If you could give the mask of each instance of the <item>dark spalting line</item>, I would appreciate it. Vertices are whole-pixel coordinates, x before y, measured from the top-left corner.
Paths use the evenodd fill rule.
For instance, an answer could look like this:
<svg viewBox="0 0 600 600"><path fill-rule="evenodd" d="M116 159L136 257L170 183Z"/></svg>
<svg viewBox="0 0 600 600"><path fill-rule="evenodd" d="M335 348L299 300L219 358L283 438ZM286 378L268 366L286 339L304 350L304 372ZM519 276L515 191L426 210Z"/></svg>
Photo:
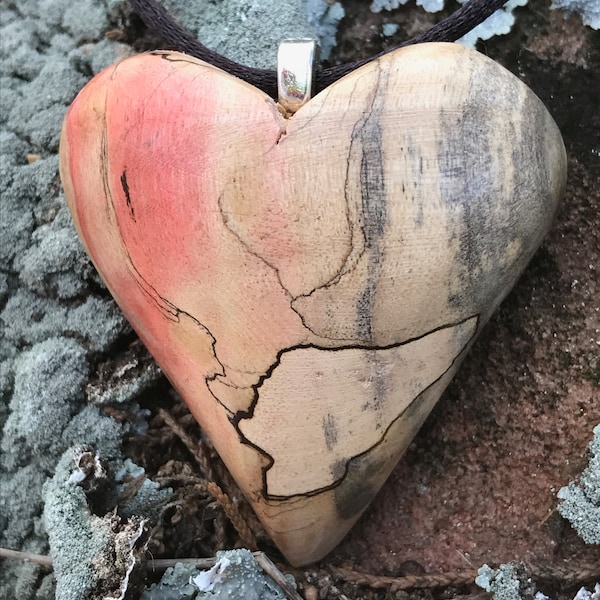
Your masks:
<svg viewBox="0 0 600 600"><path fill-rule="evenodd" d="M283 285L278 269L264 257L252 250L240 236L229 227L225 212L222 207L222 194L218 201L224 225L252 255L259 259L276 272L279 283L291 300L290 307L299 317L304 328L317 337L322 336L310 327L302 314L294 305L297 300L310 297L319 290L329 288L337 284L341 278L355 270L363 254L368 251L369 244L373 249L374 239L383 235L387 210L384 202L378 202L377 193L382 196L384 183L383 164L381 150L381 129L376 118L382 109L382 103L378 98L379 80L381 76L378 70L378 79L368 100L367 116L357 123L352 134L349 157L355 144L361 153L360 166L360 175L363 204L363 214L367 215L360 228L365 242L365 247L358 256L354 258L354 264L349 267L348 262L354 251L354 245L351 243L346 255L342 260L340 267L330 280L314 288L307 293L294 296ZM346 205L345 214L350 234L350 241L354 239L356 226L350 216L349 203L350 170L351 162L349 158L347 164L346 179L344 184ZM375 232L365 231L364 222L372 222L376 223ZM340 343L353 342L348 338L327 338ZM357 79L350 94L351 103L359 82ZM320 110L304 124L298 131L305 127L318 116ZM288 142L289 135L281 140ZM364 306L363 313L367 312L368 308ZM376 202L370 202L370 198L374 198ZM371 224L366 229L372 229ZM367 238L371 238L371 245ZM364 102L361 97L360 102Z"/></svg>
<svg viewBox="0 0 600 600"><path fill-rule="evenodd" d="M298 316L304 328L317 337L323 337L308 325L303 314L294 305L297 300L310 297L319 290L330 288L338 283L342 277L353 272L356 268L364 250L354 260L354 264L349 267L348 262L355 249L353 243L356 226L350 215L348 196L348 168L344 185L345 193L345 218L350 234L350 246L342 260L339 268L333 275L330 280L312 289L307 293L293 296L282 283L278 269L262 256L251 250L245 242L235 232L231 230L248 252L261 260L276 272L278 280L281 286L291 299L290 307ZM330 87L320 93L326 96L322 101L319 111L309 119L298 129L292 135L303 129L316 119L325 105L330 94ZM349 103L352 104L360 80L356 80L350 93ZM352 342L350 338L327 338L339 342ZM219 202L225 226L230 230L221 207L221 195ZM288 142L290 136L285 136L282 141ZM363 102L362 95L358 101ZM279 141L274 145L278 145Z"/></svg>
<svg viewBox="0 0 600 600"><path fill-rule="evenodd" d="M289 298L291 304L295 298L293 296L282 283L279 270L265 258L250 248L237 232L229 226L227 214L222 205L224 192L222 192L218 198L217 203L223 224L223 225L236 239L239 243L248 253L256 258L268 267L274 271L276 277L280 287Z"/></svg>
<svg viewBox="0 0 600 600"><path fill-rule="evenodd" d="M107 98L105 95L103 115L103 126L100 144L100 173L104 194L108 201L106 208L106 216L109 221L113 221L113 214L114 214L116 220L116 213L114 213L114 203L110 186L108 168L109 163L108 154L108 141L107 108ZM113 213L109 210L112 205Z"/></svg>
<svg viewBox="0 0 600 600"><path fill-rule="evenodd" d="M166 51L156 50L154 51L148 52L148 54L159 57L163 60L171 62L184 62L197 65L198 63L186 57L187 56L179 52L177 55L172 51Z"/></svg>
<svg viewBox="0 0 600 600"><path fill-rule="evenodd" d="M142 275L135 265L123 241L123 244L127 257L128 267L136 284L157 308L164 318L180 324L182 316L186 316L209 337L213 357L222 371L215 371L212 375L205 377L206 388L211 395L226 411L229 415L233 414L230 408L225 405L213 392L210 387L209 383L227 375L227 370L224 364L219 360L216 350L217 339L206 326L190 313L180 308L163 296L159 294L155 287L150 284ZM237 389L244 389L233 385L228 382L228 386Z"/></svg>
<svg viewBox="0 0 600 600"><path fill-rule="evenodd" d="M385 90L389 79L387 71L383 71L378 62L377 78L369 99L370 106L352 132L348 158L349 165L354 162L356 154L360 154L360 181L362 230L364 239L367 262L367 281L356 303L356 333L358 338L372 342L374 338L372 319L378 282L380 278L381 266L386 257L383 240L388 216L387 198L385 186L385 181L382 131L380 120L384 107ZM368 355L374 377L374 388L373 404L375 408L379 406L384 393L385 382L378 368L378 356L374 353Z"/></svg>
<svg viewBox="0 0 600 600"><path fill-rule="evenodd" d="M348 253L344 260L341 268L332 281L322 286L316 287L307 294L297 296L293 296L289 290L284 285L281 279L281 275L278 268L261 255L248 246L248 244L240 237L238 233L231 228L228 223L227 215L222 206L223 192L219 197L217 202L219 207L222 221L224 226L238 241L248 253L262 262L268 267L273 270L281 288L290 300L290 307L293 312L297 314L304 328L317 337L322 337L308 326L303 315L294 307L294 303L298 298L309 297L320 288L330 286L343 275L343 269L348 257L352 251L351 247ZM344 338L336 338L331 341L346 342L352 342L352 340ZM349 215L347 210L347 218L351 228L352 226Z"/></svg>
<svg viewBox="0 0 600 600"><path fill-rule="evenodd" d="M345 466L344 477L335 488L334 495L337 512L342 519L349 519L361 513L369 504L380 488L379 480L381 469L385 468L385 462L376 460L371 456L372 447L369 450L348 460ZM396 420L402 417L410 419L422 404L427 390L444 376L445 372L426 389L421 392L406 408ZM474 335L467 343L452 363L456 362L477 334L477 328ZM382 441L387 435L387 429L383 436ZM388 429L393 426L393 421Z"/></svg>
<svg viewBox="0 0 600 600"><path fill-rule="evenodd" d="M210 382L215 381L220 377L227 377L227 371L223 363L219 360L216 350L217 339L206 326L190 313L180 308L163 296L159 294L155 287L150 284L142 275L135 265L124 243L123 244L127 257L127 261L128 267L136 284L157 308L164 318L177 323L181 323L181 317L184 316L188 318L209 337L213 357L222 370L216 371L211 375L205 378L206 388L213 398L226 410L229 415L233 414L231 410L214 394L209 385ZM245 389L228 383L228 387L232 387L236 389Z"/></svg>
<svg viewBox="0 0 600 600"><path fill-rule="evenodd" d="M354 272L367 249L365 245L354 259L353 265L348 266L348 262L355 248L353 243L356 230L356 225L350 216L350 203L349 199L350 191L350 175L351 161L347 157L346 164L346 175L344 183L344 193L346 220L350 234L350 248L343 259L340 267L333 277L325 283L314 288L307 293L295 297L292 301L291 307L294 312L299 316L303 326L315 336L320 337L320 334L313 330L306 322L303 314L294 306L294 302L302 298L309 298L315 293L320 290L330 288L338 284L343 277ZM354 100L359 82L358 78L354 83L348 103L351 104ZM346 338L328 338L333 341L340 342L353 341ZM361 96L357 102L363 102ZM367 102L372 105L372 98ZM352 137L350 143L352 146Z"/></svg>
<svg viewBox="0 0 600 600"><path fill-rule="evenodd" d="M179 323L182 315L187 316L208 335L211 341L213 357L221 368L221 372L216 372L205 379L207 390L229 415L228 419L237 432L240 442L252 448L264 459L265 463L262 467L262 494L265 499L274 500L294 501L296 498L311 497L338 487L345 479L353 462L369 453L385 439L388 431L396 421L409 411L414 401L393 420L382 434L378 442L362 453L347 460L344 470L339 464L339 480L328 486L302 494L283 496L269 495L267 483L267 473L274 463L272 456L244 436L239 427L240 421L252 418L258 402L261 387L279 365L283 354L304 348L314 348L329 352L337 352L350 349L383 350L402 346L443 329L457 326L474 317L479 321L479 315L474 315L458 322L438 327L421 335L396 344L382 346L362 345L355 344L331 348L320 347L313 344L302 344L282 349L277 353L276 360L259 379L258 383L253 385L254 395L248 410L234 413L211 391L209 383L220 377L226 377L226 369L219 359L216 350L216 339L209 329L190 313L181 309L160 294L143 276L137 268L126 246L121 228L117 218L117 227L127 259L128 267L136 284L142 291L156 306L166 319ZM112 209L112 214L116 217L114 202L109 183L107 178L105 182L108 202ZM459 353L446 371L418 396L415 401L450 370L461 353ZM477 322L472 338L467 341L466 348L478 332L479 322ZM102 155L108 160L108 149L105 144ZM340 509L340 513L348 512L348 507ZM359 506L358 500L354 505Z"/></svg>
<svg viewBox="0 0 600 600"><path fill-rule="evenodd" d="M327 414L327 416L323 418L323 429L326 445L330 451L334 448L337 443L338 439L338 432L337 427L334 416L331 414Z"/></svg>
<svg viewBox="0 0 600 600"><path fill-rule="evenodd" d="M384 441L390 429L398 419L407 414L411 414L415 409L414 402L422 398L423 394L440 380L451 370L458 359L479 333L480 317L477 313L459 321L435 328L421 335L402 342L378 347L359 345L342 346L335 348L322 347L312 344L301 344L280 350L275 361L261 378L258 383L252 386L254 390L254 397L247 411L237 411L229 420L238 433L240 443L249 446L261 455L265 459L265 464L262 468L262 494L264 498L273 501L292 500L298 498L315 496L334 489L341 485L347 476L351 462L367 455ZM332 484L301 494L294 494L287 496L273 495L268 492L267 473L271 468L275 461L271 455L259 446L246 438L240 428L240 424L242 420L252 419L259 400L260 390L265 381L271 377L274 371L279 365L284 354L298 350L312 348L328 352L338 352L351 349L376 350L383 350L400 347L420 339L426 336L441 330L455 327L464 323L472 318L476 318L474 332L446 370L424 390L394 419L390 423L382 433L378 441L362 453L347 459L343 469L341 463L335 467L340 472L339 479Z"/></svg>
<svg viewBox="0 0 600 600"><path fill-rule="evenodd" d="M306 322L304 316L295 308L294 303L297 300L310 297L319 290L323 289L327 289L335 285L340 281L342 277L351 273L355 270L364 250L360 252L358 257L355 257L353 266L348 266L348 262L355 249L353 244L356 226L350 214L347 189L348 183L348 168L344 185L345 215L346 222L350 233L350 246L346 254L343 258L340 267L330 280L314 288L307 293L294 297L291 306L292 310L298 314L304 327L314 335L320 337L318 333L311 329ZM350 93L348 102L350 105L354 102L362 102L362 92L358 89L359 97L356 101L357 89L360 82L358 78L354 83ZM332 88L328 88L320 94L328 94L323 101L319 113L325 104ZM341 342L348 341L346 338L329 338ZM303 128L316 117L316 115L303 125Z"/></svg>
<svg viewBox="0 0 600 600"><path fill-rule="evenodd" d="M187 317L209 337L211 346L212 354L215 360L220 367L222 371L217 371L212 375L204 378L206 383L207 390L220 405L226 410L229 415L233 414L231 410L213 393L209 386L209 382L217 380L218 377L226 377L226 368L217 356L216 347L217 340L210 330L195 317L190 313L180 308L163 296L145 279L137 268L128 250L125 245L121 236L127 259L127 265L137 286L156 307L165 319L178 323L180 323L182 315ZM229 387L239 388L228 383Z"/></svg>
<svg viewBox="0 0 600 600"><path fill-rule="evenodd" d="M383 72L378 62L377 79L369 97L369 105L362 119L356 124L351 136L351 141L347 159L348 167L346 187L352 184L349 179L352 175L350 169L360 155L360 187L362 207L361 226L365 242L365 249L368 260L366 286L357 302L357 334L360 339L373 341L372 320L373 304L382 261L384 260L382 239L384 235L387 218L387 204L383 158L381 125L379 121L383 108L385 94L380 91L386 87L388 77Z"/></svg>
<svg viewBox="0 0 600 600"><path fill-rule="evenodd" d="M121 175L120 179L122 188L124 192L128 209L131 217L134 222L136 221L134 208L131 199L129 187L127 180L127 176L126 169L124 169Z"/></svg>
<svg viewBox="0 0 600 600"><path fill-rule="evenodd" d="M351 137L344 188L346 204L346 220L350 233L350 240L354 239L356 226L350 216L349 203L349 189L351 182L352 153L360 153L360 177L363 218L360 227L365 242L364 249L354 260L354 264L348 268L348 262L354 250L352 242L341 263L340 267L330 280L312 289L307 293L293 296L283 284L279 270L263 256L251 249L248 245L229 225L222 203L223 194L217 199L224 225L247 251L275 271L279 284L291 300L290 307L298 316L304 328L317 337L323 337L308 325L304 316L294 305L298 299L311 297L316 291L336 285L342 277L354 271L364 253L370 252L371 260L369 266L368 284L357 304L360 339L372 339L371 318L365 316L370 314L373 300L375 282L379 268L379 259L381 251L379 241L383 235L387 216L387 209L385 197L381 129L378 119L383 109L383 95L379 93L381 79L388 80L387 72L382 78L380 67L377 72L377 80L367 101L366 115L355 125ZM327 338L333 341L344 343L354 341L348 338ZM350 103L359 83L357 79L350 95ZM317 112L303 127L317 117ZM288 140L290 136L285 136L281 141Z"/></svg>
<svg viewBox="0 0 600 600"><path fill-rule="evenodd" d="M168 320L180 323L182 315L187 317L209 336L213 357L222 370L216 372L211 376L205 378L207 389L219 404L231 415L231 410L220 401L211 391L208 383L220 376L226 376L226 369L219 359L216 352L216 339L209 329L190 313L178 307L163 296L144 277L136 266L126 245L121 226L117 215L115 203L108 175L109 154L107 130L106 107L105 101L103 128L101 139L101 176L107 204L106 208L108 220L114 220L125 255L128 268L136 285L157 308L160 313ZM125 190L122 177L121 182Z"/></svg>

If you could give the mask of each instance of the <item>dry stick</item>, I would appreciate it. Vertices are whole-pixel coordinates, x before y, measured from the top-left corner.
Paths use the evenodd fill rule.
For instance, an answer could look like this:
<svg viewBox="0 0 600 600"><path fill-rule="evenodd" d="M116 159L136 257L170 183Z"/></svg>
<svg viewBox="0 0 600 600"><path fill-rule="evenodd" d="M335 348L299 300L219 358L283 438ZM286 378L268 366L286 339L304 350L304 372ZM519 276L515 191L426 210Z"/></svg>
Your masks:
<svg viewBox="0 0 600 600"><path fill-rule="evenodd" d="M266 574L272 578L279 586L285 594L288 600L303 600L302 598L294 588L290 582L277 567L268 557L265 553L259 551L257 552L252 552L253 557ZM156 559L152 561L152 567L148 566L147 568L152 568L161 571L174 566L176 563L180 563L202 569L208 569L213 567L217 561L216 557L206 559Z"/></svg>
<svg viewBox="0 0 600 600"><path fill-rule="evenodd" d="M276 582L290 600L303 600L287 578L282 573L264 552L255 552L254 557L265 573L266 573Z"/></svg>
<svg viewBox="0 0 600 600"><path fill-rule="evenodd" d="M243 545L254 551L257 547L256 541L253 533L249 527L246 521L241 514L237 505L231 501L227 494L214 482L210 482L207 486L208 491L210 492L222 508L236 530Z"/></svg>
<svg viewBox="0 0 600 600"><path fill-rule="evenodd" d="M396 578L371 575L337 567L330 567L331 572L348 582L360 585L364 585L377 589L389 589L393 591L412 588L428 588L452 585L473 583L477 574L475 570L444 574L401 577ZM544 580L559 581L570 584L579 584L586 581L591 581L600 577L600 566L591 563L579 565L576 571L562 566L529 568L533 578ZM205 558L151 559L146 566L146 570L163 571L180 563L202 569L207 569L215 566L217 558ZM50 556L18 551L0 547L0 558L29 562L52 568L53 562ZM254 557L265 572L281 585L290 600L297 600L298 596L290 595L279 581L287 581L278 569L263 552L252 552Z"/></svg>
<svg viewBox="0 0 600 600"><path fill-rule="evenodd" d="M253 556L263 571L275 581L285 594L288 600L303 600L287 579L268 557L262 552L252 552ZM216 557L201 559L154 559L148 562L146 566L146 570L159 571L163 571L174 566L178 563L189 565L201 570L213 568L217 561ZM17 560L23 562L29 562L52 568L54 562L50 556L18 551L4 548L0 548L0 558Z"/></svg>
<svg viewBox="0 0 600 600"><path fill-rule="evenodd" d="M6 548L0 548L0 558L16 560L22 562L29 562L52 568L53 564L53 559L49 556L19 551Z"/></svg>

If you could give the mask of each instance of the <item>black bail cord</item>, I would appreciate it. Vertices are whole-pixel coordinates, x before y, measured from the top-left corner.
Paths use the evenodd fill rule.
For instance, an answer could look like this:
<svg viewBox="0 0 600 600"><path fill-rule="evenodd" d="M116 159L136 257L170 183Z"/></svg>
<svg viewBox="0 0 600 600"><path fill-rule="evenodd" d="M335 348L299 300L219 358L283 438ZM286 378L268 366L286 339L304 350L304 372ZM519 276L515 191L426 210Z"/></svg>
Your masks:
<svg viewBox="0 0 600 600"><path fill-rule="evenodd" d="M277 74L275 70L263 69L245 66L229 59L211 50L202 44L189 32L178 24L163 6L156 0L129 0L133 9L140 17L146 26L157 34L172 48L195 57L213 65L249 83L262 90L273 98L277 98ZM314 86L317 93L352 71L374 59L401 47L424 42L454 42L477 26L505 4L509 0L470 0L449 16L426 31L393 48L359 61L318 70L315 75Z"/></svg>

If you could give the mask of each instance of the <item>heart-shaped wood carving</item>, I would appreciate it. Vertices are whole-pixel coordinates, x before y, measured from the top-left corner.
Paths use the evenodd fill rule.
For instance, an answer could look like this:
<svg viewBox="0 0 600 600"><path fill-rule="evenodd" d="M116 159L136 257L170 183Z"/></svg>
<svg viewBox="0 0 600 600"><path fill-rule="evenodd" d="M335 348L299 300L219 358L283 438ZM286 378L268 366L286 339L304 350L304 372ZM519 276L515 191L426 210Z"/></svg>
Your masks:
<svg viewBox="0 0 600 600"><path fill-rule="evenodd" d="M566 156L559 130L538 98L507 70L477 52L452 44L422 44L395 51L362 67L326 89L286 120L272 100L259 90L199 60L174 52L155 52L124 60L95 77L76 98L65 120L61 144L61 175L75 225L92 259L122 309L213 442L268 531L290 562L299 566L321 558L338 543L370 502L453 376L480 329L516 281L550 226L565 186Z"/></svg>

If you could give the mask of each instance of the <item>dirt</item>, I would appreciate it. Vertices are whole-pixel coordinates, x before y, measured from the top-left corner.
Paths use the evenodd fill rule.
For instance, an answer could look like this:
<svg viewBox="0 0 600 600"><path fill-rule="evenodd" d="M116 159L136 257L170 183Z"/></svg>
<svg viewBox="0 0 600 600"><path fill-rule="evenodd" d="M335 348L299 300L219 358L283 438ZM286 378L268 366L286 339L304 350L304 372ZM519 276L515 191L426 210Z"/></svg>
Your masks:
<svg viewBox="0 0 600 600"><path fill-rule="evenodd" d="M450 573L516 560L525 562L533 575L560 568L566 575L539 587L554 598L571 598L583 581L571 588L567 577L589 564L600 565L600 547L586 546L556 511L558 490L579 475L587 463L586 449L594 426L600 422L600 112L597 105L600 92L600 34L582 25L578 17L566 19L560 11L550 11L547 2L538 0L515 12L518 21L509 35L495 38L478 47L526 82L546 104L562 131L569 158L569 179L566 197L555 225L514 290L489 323L455 379L370 508L343 543L317 567L296 573L307 598L485 598L475 585L443 587L433 591L392 592L348 583L328 572L331 566L344 566L379 577ZM347 0L333 61L344 62L371 55L431 26L440 15L426 15L414 8L373 15L365 0ZM164 527L156 555L183 556L235 543L236 537L231 527L219 536L211 523L216 509L206 501L195 513L196 535L183 537ZM147 439L130 440L131 457L154 473L166 467L149 456L179 461L181 470L198 469L183 446L157 417ZM186 410L162 387L161 404L181 415ZM384 22L399 22L400 28L393 38L383 38L379 33ZM259 526L250 518L262 548L276 558L277 552L261 537ZM150 395L145 403L156 412L157 395ZM219 468L224 489L233 485ZM189 418L185 422L194 436L198 433ZM180 514L171 517L173 529L181 519Z"/></svg>

